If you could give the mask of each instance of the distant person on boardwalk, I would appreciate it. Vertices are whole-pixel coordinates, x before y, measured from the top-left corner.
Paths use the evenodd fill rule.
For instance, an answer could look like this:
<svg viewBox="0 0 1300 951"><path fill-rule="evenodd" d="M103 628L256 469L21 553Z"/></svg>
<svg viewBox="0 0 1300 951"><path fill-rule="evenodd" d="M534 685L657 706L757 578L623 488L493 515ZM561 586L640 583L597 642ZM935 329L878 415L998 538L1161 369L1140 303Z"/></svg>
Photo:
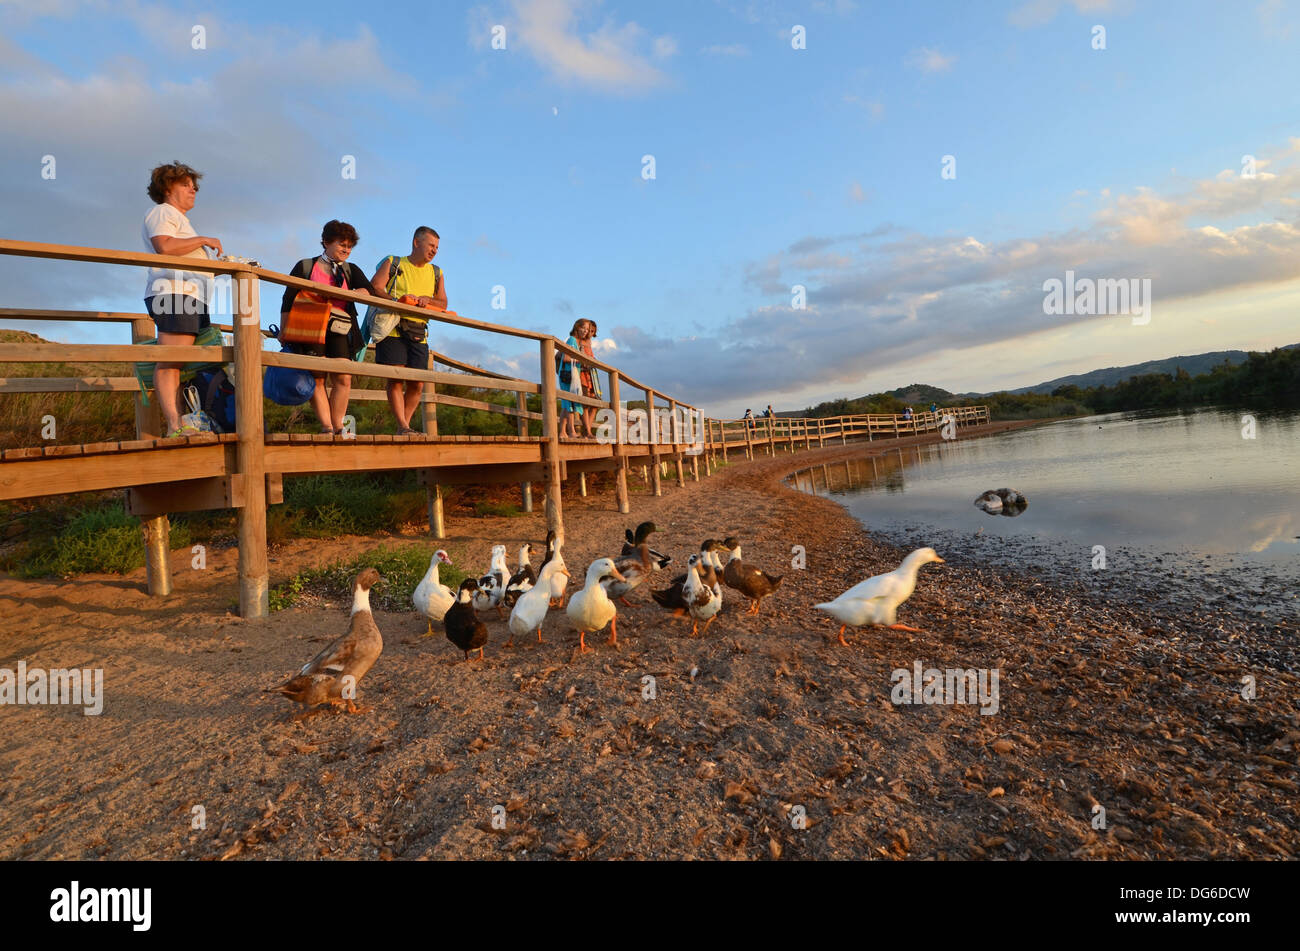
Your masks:
<svg viewBox="0 0 1300 951"><path fill-rule="evenodd" d="M746 423L748 429L753 430L755 423L751 408L746 408L743 418Z"/></svg>
<svg viewBox="0 0 1300 951"><path fill-rule="evenodd" d="M770 419L774 417L773 409L769 403L763 414L764 418Z"/></svg>
<svg viewBox="0 0 1300 951"><path fill-rule="evenodd" d="M932 415L937 413L938 408L936 402L932 402L930 406L930 410L929 410Z"/></svg>
<svg viewBox="0 0 1300 951"><path fill-rule="evenodd" d="M416 306L446 311L448 304L443 271L431 262L439 249L440 237L434 229L421 225L413 234L411 254L401 257L390 255L381 260L370 282L377 296L398 300L405 296L414 300ZM376 364L429 370L428 321L402 315L396 325L384 338L376 341L375 354ZM387 385L387 396L396 420L398 435L415 435L410 422L421 397L423 382L390 380Z"/></svg>
<svg viewBox="0 0 1300 951"><path fill-rule="evenodd" d="M374 293L371 283L357 265L348 262L348 257L360 239L353 225L336 220L325 223L321 236L322 254L297 261L288 275L357 292ZM365 345L357 320L356 305L351 301L335 300L332 305L324 344L285 344L288 351L302 354L354 360ZM349 400L352 378L350 374L331 374L333 387L326 393L326 373L312 371L316 382L311 401L325 434L342 434ZM289 311L299 290L286 286L281 305L282 316Z"/></svg>
<svg viewBox="0 0 1300 951"><path fill-rule="evenodd" d="M603 399L596 370L564 354L559 363L560 390L598 399ZM594 424L595 408L566 400L561 400L562 419L561 435L575 438L579 436L577 421L581 417L586 437L594 437ZM597 324L592 320L581 318L575 322L566 341L567 345L594 359L594 353L591 341L597 334Z"/></svg>
<svg viewBox="0 0 1300 951"><path fill-rule="evenodd" d="M214 237L197 235L186 214L194 207L201 174L187 165L175 162L153 168L147 191L156 206L145 215L142 234L146 250L153 253L209 259L203 248L211 248L219 256L222 252L222 242ZM209 306L212 278L206 274L168 268L149 268L144 305L157 326L157 343L164 346L193 345L199 332L210 326ZM178 403L182 363L157 363L155 371L155 388L164 420L166 438L198 433L193 427L181 427Z"/></svg>
<svg viewBox="0 0 1300 951"><path fill-rule="evenodd" d="M905 409L903 416L904 419L910 421L913 417L913 412L912 407L908 406Z"/></svg>

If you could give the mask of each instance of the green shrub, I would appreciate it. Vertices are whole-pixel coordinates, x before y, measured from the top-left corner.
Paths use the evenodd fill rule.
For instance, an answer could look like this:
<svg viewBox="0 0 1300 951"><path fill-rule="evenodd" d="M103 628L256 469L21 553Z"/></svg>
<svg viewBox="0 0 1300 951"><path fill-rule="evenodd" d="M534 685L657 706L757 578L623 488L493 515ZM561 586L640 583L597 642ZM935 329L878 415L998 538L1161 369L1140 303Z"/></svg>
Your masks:
<svg viewBox="0 0 1300 951"><path fill-rule="evenodd" d="M412 595L427 571L435 549L427 544L398 548L380 546L354 558L300 573L272 590L270 594L271 611L277 611L292 606L306 593L346 600L350 598L352 580L361 569L374 567L384 580L371 593L371 608L389 611L412 611ZM454 590L470 574L453 565L442 564L439 571L440 581Z"/></svg>
<svg viewBox="0 0 1300 951"><path fill-rule="evenodd" d="M66 578L78 574L93 572L124 574L144 565L145 555L140 520L126 513L122 502L110 506L80 510L58 531L29 544L21 556L13 562L12 569L21 577L57 576ZM192 543L188 526L182 523L171 526L170 542L172 549L187 547Z"/></svg>

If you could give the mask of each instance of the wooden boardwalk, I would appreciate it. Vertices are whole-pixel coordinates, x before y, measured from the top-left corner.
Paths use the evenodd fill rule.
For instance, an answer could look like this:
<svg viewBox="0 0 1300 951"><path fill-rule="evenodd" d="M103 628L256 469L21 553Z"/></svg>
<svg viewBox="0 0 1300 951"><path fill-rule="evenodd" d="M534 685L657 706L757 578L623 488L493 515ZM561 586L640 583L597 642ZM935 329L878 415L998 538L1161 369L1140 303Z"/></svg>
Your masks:
<svg viewBox="0 0 1300 951"><path fill-rule="evenodd" d="M629 514L627 469L641 466L656 496L666 480L700 479L700 459L707 477L719 462L844 443L958 429L989 422L987 407L953 407L912 417L865 415L826 418L716 419L546 335L389 302L385 309L475 330L533 341L538 348L538 382L509 377L434 352L429 370L418 370L265 351L258 304L260 282L319 291L319 285L249 265L168 256L0 240L0 254L135 266L173 267L230 276L233 347L140 346L155 334L152 321L143 313L0 309L0 320L130 323L133 345L0 344L0 364L44 362L220 362L233 366L238 432L161 439L156 400L146 404L135 376L82 378L0 377L0 394L63 392L123 392L136 394L136 440L14 448L0 453L0 500L29 499L91 491L126 489L128 512L141 518L145 535L148 583L151 594L168 594L168 513L229 508L237 511L241 616L259 618L269 613L265 509L283 500L283 476L418 469L428 490L430 533L444 538L441 485L520 483L526 512L532 510L532 484L544 486L547 526L563 536L561 484L576 475L585 495L585 472L613 471L619 513ZM268 365L423 383L422 434L341 436L265 434L262 375ZM518 435L475 436L438 433L437 404L501 412L515 419ZM560 396L572 402L611 411L605 439L559 439L557 401ZM574 356L606 376L603 401L556 391L555 354ZM516 393L515 407L438 392L439 385ZM364 305L375 300L366 295L333 288L331 295ZM352 389L352 400L386 399L383 390ZM526 409L529 395L541 397L541 413ZM526 435L531 421L541 421L541 436Z"/></svg>

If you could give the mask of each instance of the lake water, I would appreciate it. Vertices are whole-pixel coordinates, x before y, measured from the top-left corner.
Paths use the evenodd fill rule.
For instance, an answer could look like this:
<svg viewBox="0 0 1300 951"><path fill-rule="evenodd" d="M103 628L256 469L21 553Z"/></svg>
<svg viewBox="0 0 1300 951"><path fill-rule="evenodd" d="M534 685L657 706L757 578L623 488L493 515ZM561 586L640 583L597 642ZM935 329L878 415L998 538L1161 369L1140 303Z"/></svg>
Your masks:
<svg viewBox="0 0 1300 951"><path fill-rule="evenodd" d="M900 544L926 543L924 538L977 540L983 551L1023 551L1022 543L1035 545L1042 556L1087 571L1100 545L1109 557L1131 565L1163 559L1217 570L1234 565L1240 574L1259 569L1272 580L1300 578L1300 413L1256 416L1254 438L1244 438L1242 413L1202 409L1180 414L1119 413L1044 424L1003 434L890 451L886 455L800 470L788 482L799 489L837 498L872 531ZM1007 486L1027 496L1028 508L1017 517L987 514L972 504L980 493Z"/></svg>

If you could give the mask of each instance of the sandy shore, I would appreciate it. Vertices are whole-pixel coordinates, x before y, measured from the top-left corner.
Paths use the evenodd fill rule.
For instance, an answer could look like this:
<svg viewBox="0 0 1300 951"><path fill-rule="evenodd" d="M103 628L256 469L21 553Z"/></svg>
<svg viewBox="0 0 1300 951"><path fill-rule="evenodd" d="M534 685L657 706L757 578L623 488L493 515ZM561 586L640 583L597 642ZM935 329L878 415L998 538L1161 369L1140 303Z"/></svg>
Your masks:
<svg viewBox="0 0 1300 951"><path fill-rule="evenodd" d="M640 590L617 618L621 644L575 657L576 636L561 613L547 618L547 642L504 649L505 625L493 619L486 662L470 664L416 614L378 612L386 650L359 690L370 713L291 720L292 705L262 689L280 680L346 628L344 604L290 609L260 623L232 618L235 551L210 551L206 570L191 571L188 552L174 552L178 593L161 604L144 596L142 574L31 583L0 577L0 667L102 667L106 700L101 717L66 707L0 706L0 856L11 858L553 858L1275 858L1296 854L1297 677L1295 629L1253 626L1207 608L1181 617L974 562L927 567L898 619L924 632L866 630L837 645L833 623L810 606L898 563L901 552L870 537L839 505L780 485L793 468L868 452L853 445L733 464L684 490L666 482L662 499L634 491L630 517L616 515L607 478L586 500L566 491L567 562L578 576L592 558L618 552L624 528L648 517L660 527L652 543L681 563L702 537L737 535L748 560L786 578L758 617L746 617L734 592L706 638L692 639ZM997 669L1000 681L998 713L984 716L976 705L895 705L891 671L922 667ZM444 544L458 564L486 567L491 544L542 540L545 523L535 516L451 520ZM273 581L380 543L435 546L412 536L294 542L272 553ZM790 569L793 545L806 548L806 570ZM1241 696L1243 676L1254 677L1255 699Z"/></svg>

